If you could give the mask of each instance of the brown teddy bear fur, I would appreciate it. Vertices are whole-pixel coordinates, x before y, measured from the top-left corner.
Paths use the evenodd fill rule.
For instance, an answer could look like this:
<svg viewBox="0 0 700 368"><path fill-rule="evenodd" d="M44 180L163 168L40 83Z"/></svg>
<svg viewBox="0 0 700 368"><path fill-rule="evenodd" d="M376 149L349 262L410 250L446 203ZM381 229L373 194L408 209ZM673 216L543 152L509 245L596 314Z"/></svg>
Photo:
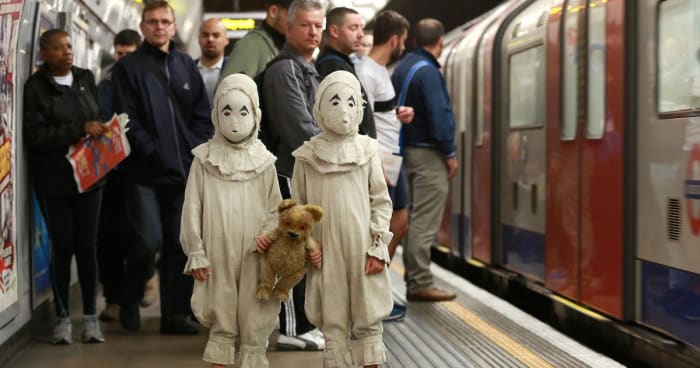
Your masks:
<svg viewBox="0 0 700 368"><path fill-rule="evenodd" d="M306 270L306 252L313 252L319 249L319 244L310 236L313 225L319 222L323 216L323 210L317 205L300 205L292 199L287 199L282 201L278 207L279 219L277 228L266 234L272 242L268 250L260 255L260 265L259 282L255 297L261 300L268 300L272 295L282 301L286 301L289 297L289 290L301 280Z"/></svg>

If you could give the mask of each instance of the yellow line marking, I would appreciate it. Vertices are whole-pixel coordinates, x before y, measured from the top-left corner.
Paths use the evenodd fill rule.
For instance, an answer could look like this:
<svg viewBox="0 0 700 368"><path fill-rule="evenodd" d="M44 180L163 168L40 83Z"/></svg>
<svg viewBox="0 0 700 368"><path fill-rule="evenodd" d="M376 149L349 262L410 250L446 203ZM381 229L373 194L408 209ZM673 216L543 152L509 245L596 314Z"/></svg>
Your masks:
<svg viewBox="0 0 700 368"><path fill-rule="evenodd" d="M513 356L529 367L546 368L554 368L551 364L541 358L519 343L503 333L502 331L490 324L456 302L451 301L440 303L440 304L471 326Z"/></svg>
<svg viewBox="0 0 700 368"><path fill-rule="evenodd" d="M473 266L477 267L482 268L486 267L486 264L478 260L472 258L468 258L470 259L467 259L467 263L471 264Z"/></svg>
<svg viewBox="0 0 700 368"><path fill-rule="evenodd" d="M439 251L443 253L449 254L451 250L452 249L448 246L438 244L435 248Z"/></svg>
<svg viewBox="0 0 700 368"><path fill-rule="evenodd" d="M581 306L563 297L556 295L549 296L557 302L565 305L579 312L587 315L591 317L600 321L609 321L609 319L605 316L587 308Z"/></svg>
<svg viewBox="0 0 700 368"><path fill-rule="evenodd" d="M499 329L493 326L458 303L453 301L439 303L449 311L474 328L487 338L506 351L512 356L519 360L529 367L544 368L555 368L552 365L522 345L505 334ZM405 271L404 267L396 262L392 262L390 268L402 276Z"/></svg>

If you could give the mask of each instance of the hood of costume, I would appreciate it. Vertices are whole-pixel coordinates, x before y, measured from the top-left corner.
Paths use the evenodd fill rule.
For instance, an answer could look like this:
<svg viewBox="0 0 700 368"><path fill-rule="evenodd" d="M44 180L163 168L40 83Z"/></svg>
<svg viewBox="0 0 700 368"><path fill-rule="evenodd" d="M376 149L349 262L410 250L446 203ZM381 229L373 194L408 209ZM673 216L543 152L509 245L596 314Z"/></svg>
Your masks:
<svg viewBox="0 0 700 368"><path fill-rule="evenodd" d="M335 71L322 80L316 92L313 113L314 118L321 130L319 134L293 152L294 156L310 163L321 172L347 172L367 163L377 152L377 141L357 133L363 116L363 101L360 82L353 74L346 71Z"/></svg>
<svg viewBox="0 0 700 368"><path fill-rule="evenodd" d="M224 180L243 181L257 176L275 162L276 158L267 150L262 142L257 138L261 116L258 92L255 82L249 77L243 74L232 74L223 79L217 87L212 103L211 117L215 128L214 136L210 141L194 149L193 154L204 163L208 172Z"/></svg>

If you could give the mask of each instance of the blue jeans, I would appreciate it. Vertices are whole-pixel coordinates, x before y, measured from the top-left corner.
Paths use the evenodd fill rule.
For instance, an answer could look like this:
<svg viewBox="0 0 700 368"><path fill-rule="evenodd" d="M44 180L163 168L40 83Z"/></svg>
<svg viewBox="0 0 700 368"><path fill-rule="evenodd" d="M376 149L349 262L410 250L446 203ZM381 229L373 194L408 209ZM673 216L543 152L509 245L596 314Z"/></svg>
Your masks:
<svg viewBox="0 0 700 368"><path fill-rule="evenodd" d="M127 250L125 271L122 286L121 305L137 305L144 295L144 281L150 276L149 267L157 251L161 251L159 264L160 270L160 282L161 314L162 320L182 318L191 313L190 301L193 285L193 278L182 274L187 258L182 249L179 240L181 215L184 198L184 186L176 185L148 185L128 183L125 187L126 219L126 244Z"/></svg>
<svg viewBox="0 0 700 368"><path fill-rule="evenodd" d="M82 298L83 315L96 315L96 299L98 272L96 252L96 246L97 228L102 195L102 188L85 193L65 195L49 196L41 199L43 213L45 217L51 239L52 249L50 261L50 275L54 297L55 310L58 317L69 317L69 293L72 257L75 253Z"/></svg>

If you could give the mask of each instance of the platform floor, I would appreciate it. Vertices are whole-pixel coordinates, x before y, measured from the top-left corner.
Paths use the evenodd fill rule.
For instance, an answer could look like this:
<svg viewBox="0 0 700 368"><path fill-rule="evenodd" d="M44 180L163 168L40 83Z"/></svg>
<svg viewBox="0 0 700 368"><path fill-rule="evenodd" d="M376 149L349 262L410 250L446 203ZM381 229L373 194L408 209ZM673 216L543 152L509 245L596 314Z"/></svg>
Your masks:
<svg viewBox="0 0 700 368"><path fill-rule="evenodd" d="M385 323L385 342L389 352L389 361L384 367L398 368L453 367L622 367L622 365L583 346L504 301L475 286L462 278L433 265L437 285L456 290L459 296L455 301L439 303L409 303L407 317L400 321ZM78 342L68 346L55 346L48 344L48 336L38 337L9 363L8 368L29 368L42 367L61 368L100 367L108 368L185 367L209 367L200 359L207 336L204 330L199 336L167 336L159 334L159 307L157 304L142 310L142 330L137 334L124 333L117 322L102 323L107 342L103 344L83 344ZM275 351L272 347L268 354L271 367L285 367L294 368L322 366L322 352L291 352ZM395 298L403 302L405 293L402 277L403 270L398 256L391 267ZM74 338L79 341L79 316L74 322ZM80 315L76 305L75 316Z"/></svg>

